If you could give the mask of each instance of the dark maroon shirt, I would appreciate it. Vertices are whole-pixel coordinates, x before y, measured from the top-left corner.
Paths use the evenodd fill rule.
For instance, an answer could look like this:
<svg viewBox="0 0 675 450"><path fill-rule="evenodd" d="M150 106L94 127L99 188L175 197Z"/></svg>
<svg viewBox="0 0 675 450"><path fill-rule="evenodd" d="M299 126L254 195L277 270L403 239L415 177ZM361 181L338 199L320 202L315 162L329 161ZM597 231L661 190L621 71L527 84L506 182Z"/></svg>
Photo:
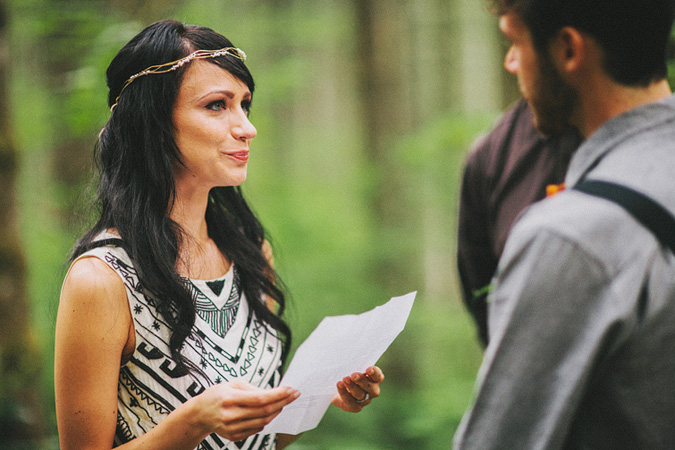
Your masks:
<svg viewBox="0 0 675 450"><path fill-rule="evenodd" d="M526 101L521 99L501 118L493 130L476 144L468 155L462 183L459 214L458 251L458 266L465 304L476 321L480 339L485 346L488 342L486 292L484 288L489 285L510 230L517 217L528 205L545 197L547 184L562 184L571 156L582 140L575 129L558 136L544 137L534 127L531 111Z"/></svg>

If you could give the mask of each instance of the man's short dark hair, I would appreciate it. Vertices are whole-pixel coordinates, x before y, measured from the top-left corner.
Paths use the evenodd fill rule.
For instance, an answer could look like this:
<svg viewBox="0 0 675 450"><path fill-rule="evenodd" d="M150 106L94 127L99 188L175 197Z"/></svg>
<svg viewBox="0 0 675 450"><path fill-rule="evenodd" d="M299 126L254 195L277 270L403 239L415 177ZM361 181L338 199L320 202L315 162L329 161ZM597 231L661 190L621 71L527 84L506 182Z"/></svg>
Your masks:
<svg viewBox="0 0 675 450"><path fill-rule="evenodd" d="M563 27L569 26L592 36L603 50L605 70L615 81L628 86L646 86L655 81L666 78L667 74L666 53L675 10L675 0L490 0L496 14L514 13L521 19L530 31L534 45L538 52L546 52L551 41Z"/></svg>

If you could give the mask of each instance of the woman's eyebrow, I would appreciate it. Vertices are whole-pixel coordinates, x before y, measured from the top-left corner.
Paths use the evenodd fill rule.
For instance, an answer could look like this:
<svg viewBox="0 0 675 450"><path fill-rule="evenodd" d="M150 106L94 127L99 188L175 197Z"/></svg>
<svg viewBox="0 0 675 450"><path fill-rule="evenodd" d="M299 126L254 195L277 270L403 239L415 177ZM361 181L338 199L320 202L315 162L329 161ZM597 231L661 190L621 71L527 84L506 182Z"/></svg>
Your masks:
<svg viewBox="0 0 675 450"><path fill-rule="evenodd" d="M219 94L224 96L230 99L234 99L236 95L233 91L226 89L216 89L210 91L203 95L198 98L198 100L202 100L206 98L215 94ZM246 100L250 100L252 96L250 91L246 91L242 97Z"/></svg>

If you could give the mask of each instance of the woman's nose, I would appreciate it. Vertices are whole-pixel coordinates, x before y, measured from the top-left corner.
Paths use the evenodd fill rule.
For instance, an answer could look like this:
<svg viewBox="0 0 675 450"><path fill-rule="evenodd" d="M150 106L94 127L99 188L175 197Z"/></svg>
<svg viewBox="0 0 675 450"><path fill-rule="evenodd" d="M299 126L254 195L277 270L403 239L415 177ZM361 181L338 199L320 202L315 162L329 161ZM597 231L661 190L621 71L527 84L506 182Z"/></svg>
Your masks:
<svg viewBox="0 0 675 450"><path fill-rule="evenodd" d="M257 135L257 130L251 122L246 114L242 111L239 122L233 129L233 133L237 139L251 139Z"/></svg>

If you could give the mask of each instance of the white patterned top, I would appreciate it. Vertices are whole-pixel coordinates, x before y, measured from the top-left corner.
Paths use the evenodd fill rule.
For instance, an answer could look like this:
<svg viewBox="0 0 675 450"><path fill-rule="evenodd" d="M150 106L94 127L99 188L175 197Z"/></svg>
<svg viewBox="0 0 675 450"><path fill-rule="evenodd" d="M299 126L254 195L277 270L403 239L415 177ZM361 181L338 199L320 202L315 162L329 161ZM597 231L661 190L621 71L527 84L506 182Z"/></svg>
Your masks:
<svg viewBox="0 0 675 450"><path fill-rule="evenodd" d="M135 269L127 254L121 247L107 246L90 250L79 257L93 256L105 261L121 278L125 285L135 328L136 348L129 362L121 367L118 388L118 414L115 447L149 431L180 404L197 395L213 384L239 379L260 387L276 387L280 381L280 372L282 344L275 330L259 321L240 288L239 278L234 264L222 278L207 281L184 279L196 300L197 314L193 335L187 339L182 351L183 355L202 369L209 381L178 369L171 358L168 344L170 333L166 323L156 310L154 300L145 296L139 289L139 280ZM195 450L229 449L234 450L267 450L275 448L275 435L253 435L243 441L230 442L214 433L207 437Z"/></svg>

